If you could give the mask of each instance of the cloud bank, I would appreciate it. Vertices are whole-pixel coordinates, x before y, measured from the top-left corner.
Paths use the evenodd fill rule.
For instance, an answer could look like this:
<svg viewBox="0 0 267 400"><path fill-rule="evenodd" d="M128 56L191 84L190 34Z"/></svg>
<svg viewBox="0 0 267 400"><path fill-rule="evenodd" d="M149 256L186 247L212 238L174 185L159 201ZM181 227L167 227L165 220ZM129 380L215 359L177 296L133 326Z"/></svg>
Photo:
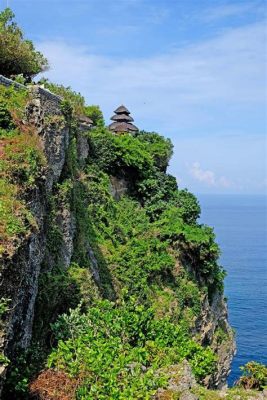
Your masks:
<svg viewBox="0 0 267 400"><path fill-rule="evenodd" d="M246 27L230 30L213 39L162 55L148 58L122 58L106 57L89 53L85 46L73 47L63 42L40 42L38 48L49 58L51 65L51 69L46 75L53 80L66 83L83 92L89 102L101 103L106 113L110 113L116 105L123 101L135 110L136 116L141 120L148 117L150 121L161 122L165 128L167 120L171 118L175 123L171 128L179 125L179 119L191 112L191 118L199 115L199 106L203 107L203 118L208 119L205 108L217 102L222 106L226 104L255 105L263 102L265 94L262 82L265 73L264 66L264 39L265 31L264 24L258 23Z"/></svg>

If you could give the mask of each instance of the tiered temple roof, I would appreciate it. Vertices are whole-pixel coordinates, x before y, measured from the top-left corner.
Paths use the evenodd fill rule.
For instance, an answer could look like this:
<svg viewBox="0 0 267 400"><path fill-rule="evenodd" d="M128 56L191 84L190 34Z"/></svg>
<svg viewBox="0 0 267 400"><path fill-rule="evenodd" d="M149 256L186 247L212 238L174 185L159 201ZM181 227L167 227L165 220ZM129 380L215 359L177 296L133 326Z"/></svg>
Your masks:
<svg viewBox="0 0 267 400"><path fill-rule="evenodd" d="M119 107L114 111L115 115L112 116L111 119L113 122L109 126L109 130L110 130L115 133L127 132L132 133L138 131L138 129L132 122L134 121L132 117L130 115L130 111L124 106L122 105Z"/></svg>

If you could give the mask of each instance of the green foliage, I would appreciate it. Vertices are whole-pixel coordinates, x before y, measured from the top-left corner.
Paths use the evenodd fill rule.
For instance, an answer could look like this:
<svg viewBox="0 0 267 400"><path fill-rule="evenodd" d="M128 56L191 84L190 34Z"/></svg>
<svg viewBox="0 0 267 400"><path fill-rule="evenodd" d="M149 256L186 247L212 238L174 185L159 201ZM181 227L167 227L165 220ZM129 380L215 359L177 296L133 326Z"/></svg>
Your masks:
<svg viewBox="0 0 267 400"><path fill-rule="evenodd" d="M57 261L60 255L59 254L58 255L60 246L62 245L63 239L62 233L57 223L56 218L57 217L56 210L56 205L55 200L51 198L48 203L47 218L47 252L54 257L55 261Z"/></svg>
<svg viewBox="0 0 267 400"><path fill-rule="evenodd" d="M84 112L85 110L85 115L90 118L93 122L94 125L101 126L103 127L104 125L104 121L103 114L98 105L92 105L88 106L85 106Z"/></svg>
<svg viewBox="0 0 267 400"><path fill-rule="evenodd" d="M218 327L217 328L215 332L215 337L218 343L220 344L229 339L229 337L227 333L226 331L225 333L225 329L224 331L220 326Z"/></svg>
<svg viewBox="0 0 267 400"><path fill-rule="evenodd" d="M99 167L107 172L117 174L121 172L126 172L131 173L133 177L139 176L152 167L153 161L151 156L148 151L147 146L145 146L139 141L134 138L130 135L114 135L105 128L99 127L92 130L90 133L91 156L93 160Z"/></svg>
<svg viewBox="0 0 267 400"><path fill-rule="evenodd" d="M59 315L67 311L71 307L76 307L80 300L80 295L79 288L74 279L70 276L69 272L59 267L54 267L52 271L41 273L39 280L38 296L36 305L35 328L34 326L35 335L42 334L43 338L51 333L50 328L50 323L54 322ZM46 335L43 334L45 330Z"/></svg>
<svg viewBox="0 0 267 400"><path fill-rule="evenodd" d="M161 171L166 172L167 167L173 153L173 146L170 139L166 139L158 134L154 132L140 131L134 135L139 141L145 144L154 160L156 167Z"/></svg>
<svg viewBox="0 0 267 400"><path fill-rule="evenodd" d="M215 370L216 358L211 350L193 342L191 333L201 309L201 301L208 291L211 300L213 292L222 289L224 272L217 263L219 252L212 229L197 223L200 209L196 198L186 190L178 190L175 178L165 173L172 151L172 143L155 133L140 132L135 135L114 135L104 127L101 112L97 106L86 107L82 96L68 88L44 82L46 87L63 98L61 108L70 131L70 140L60 181L54 188L48 202L47 231L47 250L49 270L44 269L40 276L38 297L35 310L34 343L40 350L40 358L26 354L14 371L14 384L20 392L24 391L32 375L43 366L43 360L52 345L56 347L48 357L48 366L64 371L79 383L76 395L78 399L150 399L159 386L164 386L168 378L161 370L185 359L189 361L198 380L201 381ZM5 233L7 240L25 236L33 227L23 202L18 200L18 194L34 187L45 163L37 138L32 131L21 132L21 126L14 117L10 107L16 95L10 97L3 95L3 120L5 135L5 146L3 186L5 203L4 209ZM60 267L62 233L57 221L62 209L68 209L75 219L74 251L70 268L65 270ZM77 116L87 114L97 125L88 134L90 152L88 164L82 169L77 160ZM112 196L111 184L127 181L127 193L115 200ZM36 366L23 374L26 363ZM8 124L15 121L15 128ZM53 333L50 326L53 322Z"/></svg>
<svg viewBox="0 0 267 400"><path fill-rule="evenodd" d="M154 133L149 133L141 132L135 136L129 135L114 135L104 127L99 127L92 130L90 134L91 154L93 159L99 166L103 170L116 174L123 172L130 172L135 179L142 177L148 176L154 172L154 168L161 170L165 170L172 152L172 146L170 141Z"/></svg>
<svg viewBox="0 0 267 400"><path fill-rule="evenodd" d="M178 288L176 297L177 296L179 307L182 313L182 318L186 320L188 310L192 311L189 316L192 322L192 317L200 315L201 306L201 302L202 294L197 284L185 276L178 276L176 279L177 286Z"/></svg>
<svg viewBox="0 0 267 400"><path fill-rule="evenodd" d="M67 107L70 107L68 111L69 113L72 109L75 115L83 115L85 112L85 100L83 96L79 93L78 93L71 89L71 87L65 87L65 86L53 83L44 78L39 81L39 85L40 84L44 85L45 88L49 90L53 93L59 96L64 100L63 107L63 112L65 109L65 113L66 115Z"/></svg>
<svg viewBox="0 0 267 400"><path fill-rule="evenodd" d="M150 173L147 173L145 178L138 182L138 187L137 189L141 202L145 208L145 209L151 220L157 219L160 215L166 208L166 204L170 204L175 199L177 192L177 183L175 178L162 172L155 169L151 169Z"/></svg>
<svg viewBox="0 0 267 400"><path fill-rule="evenodd" d="M179 209L180 214L184 222L188 224L195 224L200 215L201 209L200 211L200 206L195 196L186 189L182 190L178 190L176 193L175 204Z"/></svg>
<svg viewBox="0 0 267 400"><path fill-rule="evenodd" d="M213 293L217 289L222 292L223 288L223 280L225 276L225 272L217 262L220 253L219 248L215 241L215 236L212 228L204 225L189 225L184 223L181 217L180 210L181 209L171 206L161 215L159 220L155 222L155 226L159 229L159 234L162 239L168 241L171 245L180 249L184 263L190 265L194 270L197 276L204 279L205 285L208 286L210 298Z"/></svg>
<svg viewBox="0 0 267 400"><path fill-rule="evenodd" d="M1 125L0 124L1 128L6 129L13 129L13 124L16 125L16 122L22 121L24 114L25 108L28 98L29 100L29 95L27 91L23 89L17 90L13 86L7 87L0 85L0 103L2 107L2 111L3 115L9 119L4 122L8 125L7 128ZM11 115L12 121L10 118Z"/></svg>
<svg viewBox="0 0 267 400"><path fill-rule="evenodd" d="M156 369L178 362L185 358L189 360L198 379L202 379L207 374L213 371L216 359L210 349L204 349L199 345L192 341L180 327L170 322L168 318L157 320L152 309L137 303L133 297L126 302L123 301L116 305L108 301L101 301L89 308L86 314L81 314L79 308L71 312L69 316L63 314L54 326L55 334L59 341L57 350L51 353L48 359L48 366L63 370L74 377L80 377L81 383L77 391L77 398L92 399L96 398L125 399L148 399L155 393L156 389L166 383L166 377L155 374Z"/></svg>
<svg viewBox="0 0 267 400"><path fill-rule="evenodd" d="M10 299L2 298L0 300L0 320L2 320L2 319L5 315L9 309L9 307Z"/></svg>
<svg viewBox="0 0 267 400"><path fill-rule="evenodd" d="M118 276L123 285L128 287L131 293L138 293L139 297L145 296L151 282L156 275L161 275L171 270L174 265L174 261L171 255L168 254L166 243L162 243L158 238L144 236L128 240L126 244L119 247L117 254L113 257L111 261L114 267L116 276Z"/></svg>
<svg viewBox="0 0 267 400"><path fill-rule="evenodd" d="M15 128L14 122L13 122L11 114L9 110L8 109L7 105L4 101L0 100L0 130L7 130L9 131Z"/></svg>
<svg viewBox="0 0 267 400"><path fill-rule="evenodd" d="M267 366L257 362L253 361L249 362L245 365L239 368L243 371L243 376L238 380L237 385L242 386L247 389L254 389L263 390L267 385Z"/></svg>
<svg viewBox="0 0 267 400"><path fill-rule="evenodd" d="M114 137L106 128L102 127L99 127L92 129L89 135L90 155L95 164L100 168L98 169L107 171L112 169L112 168L116 163L116 148L115 144Z"/></svg>
<svg viewBox="0 0 267 400"><path fill-rule="evenodd" d="M0 134L1 138L0 177L0 235L1 239L0 248L0 254L10 255L15 250L22 240L36 225L34 219L23 200L22 192L34 186L46 162L40 145L38 136L34 133L30 127L25 126L22 122L25 107L28 96L25 90L16 90L12 87L7 88L0 85Z"/></svg>
<svg viewBox="0 0 267 400"><path fill-rule="evenodd" d="M0 178L0 238L1 236L0 245L0 255L4 253L9 254L13 252L16 247L20 242L20 238L28 233L35 225L35 220L23 201L18 198L18 190L16 186L7 182L4 178Z"/></svg>
<svg viewBox="0 0 267 400"><path fill-rule="evenodd" d="M0 354L0 365L4 366L2 365L7 366L10 362L10 361L6 356L1 353Z"/></svg>
<svg viewBox="0 0 267 400"><path fill-rule="evenodd" d="M37 342L32 342L30 347L26 349L17 349L15 358L9 366L3 393L2 394L3 398L8 399L17 399L21 400L23 399L28 400L28 387L29 383L32 378L40 369L44 367L47 354L42 346Z"/></svg>
<svg viewBox="0 0 267 400"><path fill-rule="evenodd" d="M32 42L28 40L24 39L22 31L13 20L14 16L13 12L8 8L0 13L0 73L8 77L12 77L14 75L21 74L29 80L40 72L45 71L48 67L48 60L38 51L36 51Z"/></svg>
<svg viewBox="0 0 267 400"><path fill-rule="evenodd" d="M12 137L11 141L7 141L4 150L5 152L2 161L3 169L13 183L27 187L31 187L35 185L36 180L40 175L43 167L45 166L46 162L43 152L40 146L39 139L36 134L30 131L27 131Z"/></svg>
<svg viewBox="0 0 267 400"><path fill-rule="evenodd" d="M140 174L144 174L144 172L152 166L153 160L148 150L148 146L144 146L140 141L136 140L130 135L114 135L113 138L115 144L116 150L116 157L117 167L128 167L137 170Z"/></svg>

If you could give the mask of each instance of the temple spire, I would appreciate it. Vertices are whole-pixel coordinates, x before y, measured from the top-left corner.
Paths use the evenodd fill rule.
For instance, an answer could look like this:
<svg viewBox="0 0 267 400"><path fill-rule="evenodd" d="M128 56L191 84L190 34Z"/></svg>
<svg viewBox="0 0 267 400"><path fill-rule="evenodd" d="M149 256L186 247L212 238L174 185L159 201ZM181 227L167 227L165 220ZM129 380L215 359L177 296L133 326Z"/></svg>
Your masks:
<svg viewBox="0 0 267 400"><path fill-rule="evenodd" d="M120 105L114 112L115 113L111 118L112 122L109 126L109 130L110 130L115 133L127 132L130 133L137 132L138 128L133 124L131 123L135 120L130 116L130 112L124 105Z"/></svg>

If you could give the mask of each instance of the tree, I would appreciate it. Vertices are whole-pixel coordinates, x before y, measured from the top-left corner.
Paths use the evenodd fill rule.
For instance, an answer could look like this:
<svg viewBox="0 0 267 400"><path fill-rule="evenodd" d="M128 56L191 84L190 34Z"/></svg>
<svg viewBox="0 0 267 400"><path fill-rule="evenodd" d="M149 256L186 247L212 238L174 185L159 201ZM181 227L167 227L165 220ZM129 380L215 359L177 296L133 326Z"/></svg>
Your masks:
<svg viewBox="0 0 267 400"><path fill-rule="evenodd" d="M48 69L48 61L40 52L35 50L33 43L29 40L24 39L24 36L22 31L13 20L15 16L9 7L0 13L0 73L8 77L12 77L14 75L22 74L27 81L29 81L37 74Z"/></svg>
<svg viewBox="0 0 267 400"><path fill-rule="evenodd" d="M99 107L98 105L91 105L85 107L85 114L92 120L94 125L103 126L104 126L104 120L102 112Z"/></svg>

